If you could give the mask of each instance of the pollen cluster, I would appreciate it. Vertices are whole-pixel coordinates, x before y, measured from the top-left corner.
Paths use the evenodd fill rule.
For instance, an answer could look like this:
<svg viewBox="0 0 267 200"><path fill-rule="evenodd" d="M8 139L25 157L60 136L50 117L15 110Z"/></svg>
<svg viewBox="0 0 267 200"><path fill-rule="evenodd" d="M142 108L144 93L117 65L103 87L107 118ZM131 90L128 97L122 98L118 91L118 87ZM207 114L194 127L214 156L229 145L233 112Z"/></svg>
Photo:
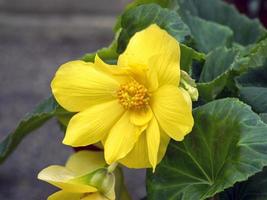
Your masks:
<svg viewBox="0 0 267 200"><path fill-rule="evenodd" d="M117 92L118 99L121 105L126 109L131 109L138 110L143 109L147 107L149 103L149 97L148 90L141 84L140 84L136 81L132 81L125 84L122 84Z"/></svg>

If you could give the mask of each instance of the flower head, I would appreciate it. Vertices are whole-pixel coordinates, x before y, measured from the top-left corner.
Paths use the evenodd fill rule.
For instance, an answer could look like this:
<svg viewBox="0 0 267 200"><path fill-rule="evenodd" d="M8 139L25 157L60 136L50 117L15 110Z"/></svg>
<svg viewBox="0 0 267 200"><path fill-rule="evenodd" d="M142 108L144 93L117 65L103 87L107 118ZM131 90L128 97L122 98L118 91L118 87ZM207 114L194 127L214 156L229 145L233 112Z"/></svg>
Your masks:
<svg viewBox="0 0 267 200"><path fill-rule="evenodd" d="M116 66L106 64L96 55L94 63L88 63L81 61L71 61L61 66L57 72L52 83L52 91L57 101L67 110L78 113L70 120L63 143L72 146L84 146L96 143L100 141L103 142L106 162L110 164L117 161L131 168L142 168L151 167L155 168L157 164L162 158L165 153L170 138L179 141L183 140L184 136L190 132L193 126L192 105L190 97L186 91L178 87L180 82L180 50L179 43L165 31L154 24L143 30L137 33L131 38L127 47L123 54L120 55Z"/></svg>
<svg viewBox="0 0 267 200"><path fill-rule="evenodd" d="M60 166L56 165L50 166L44 169L38 174L38 178L51 184L63 190L51 195L47 200L65 200L69 199L74 200L115 200L115 193L114 189L115 185L115 177L113 173L108 173L106 168L103 168L106 164L103 157L103 153L101 152L79 151L81 152L76 153L70 157L65 166Z"/></svg>

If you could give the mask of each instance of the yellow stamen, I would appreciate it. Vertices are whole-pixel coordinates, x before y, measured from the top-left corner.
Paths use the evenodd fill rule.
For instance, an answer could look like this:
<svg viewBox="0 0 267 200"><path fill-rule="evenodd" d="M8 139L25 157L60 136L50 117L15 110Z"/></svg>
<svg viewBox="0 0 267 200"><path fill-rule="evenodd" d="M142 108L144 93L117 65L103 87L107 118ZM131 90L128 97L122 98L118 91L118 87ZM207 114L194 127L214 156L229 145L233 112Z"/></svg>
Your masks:
<svg viewBox="0 0 267 200"><path fill-rule="evenodd" d="M126 109L131 109L138 110L146 108L149 104L149 96L148 91L145 87L144 85L140 84L136 81L131 81L131 82L124 84L122 84L117 92L118 99L121 105Z"/></svg>

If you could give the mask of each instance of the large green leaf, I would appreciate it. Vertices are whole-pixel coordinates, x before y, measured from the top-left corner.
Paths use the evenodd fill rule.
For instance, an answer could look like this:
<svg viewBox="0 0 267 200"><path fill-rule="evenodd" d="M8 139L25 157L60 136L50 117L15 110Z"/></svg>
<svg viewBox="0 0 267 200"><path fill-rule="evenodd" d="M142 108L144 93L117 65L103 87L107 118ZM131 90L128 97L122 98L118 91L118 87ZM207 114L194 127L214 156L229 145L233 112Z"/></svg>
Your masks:
<svg viewBox="0 0 267 200"><path fill-rule="evenodd" d="M5 138L0 144L0 163L2 163L8 156L14 150L24 137L34 130L41 126L43 124L53 116L54 116L58 108L58 105L52 97L44 101L33 110L34 111L25 115L25 116L18 125L16 129Z"/></svg>
<svg viewBox="0 0 267 200"><path fill-rule="evenodd" d="M251 70L237 78L237 83L239 90L240 99L241 99L248 104L252 106L253 110L259 113L267 113L267 62L263 67L256 69Z"/></svg>
<svg viewBox="0 0 267 200"><path fill-rule="evenodd" d="M261 40L258 42L245 48L240 50L240 52L236 58L234 63L233 64L232 68L236 71L240 73L245 72L250 69L261 67L263 65L267 58L267 36L266 34L266 38Z"/></svg>
<svg viewBox="0 0 267 200"><path fill-rule="evenodd" d="M165 8L160 7L159 5L153 4L142 5L128 10L122 16L121 22L122 30L119 37L118 42L118 51L119 53L123 52L127 45L130 38L137 32L142 30L150 25L154 23L158 25L165 30L174 37L181 43L187 41L191 34L189 29L187 25L182 21L180 17L175 11L171 11Z"/></svg>
<svg viewBox="0 0 267 200"><path fill-rule="evenodd" d="M225 191L220 194L220 200L266 200L267 198L267 169L266 167L263 171L249 178L247 181L235 184L235 186Z"/></svg>
<svg viewBox="0 0 267 200"><path fill-rule="evenodd" d="M183 44L180 44L181 54L181 62L180 60L181 69L189 73L190 73L192 64L193 64L193 61L196 61L201 63L205 61L206 57L206 55L202 53L198 52L191 48Z"/></svg>
<svg viewBox="0 0 267 200"><path fill-rule="evenodd" d="M172 4L171 8L178 8L178 12L183 13L187 12L191 15L199 17L206 20L211 21L227 26L233 30L234 34L234 40L243 45L247 45L255 42L263 36L266 32L262 25L256 20L252 20L245 16L240 14L234 7L226 3L221 0L170 0Z"/></svg>
<svg viewBox="0 0 267 200"><path fill-rule="evenodd" d="M255 111L259 113L267 113L267 87L254 86L250 86L248 87L241 87L239 91L240 91L240 99L241 99L248 104L252 106Z"/></svg>
<svg viewBox="0 0 267 200"><path fill-rule="evenodd" d="M262 121L266 123L267 125L267 113L260 113L259 116L261 117Z"/></svg>
<svg viewBox="0 0 267 200"><path fill-rule="evenodd" d="M250 176L262 170L263 166L267 165L267 125L261 121L259 116L252 111L249 106L235 99L228 98L217 100L196 108L193 112L195 123L193 130L182 142L171 142L168 149L166 156L157 168L155 173L150 172L147 179L148 199L174 200L202 200L211 197L227 188L233 186L236 182L245 180Z"/></svg>
<svg viewBox="0 0 267 200"><path fill-rule="evenodd" d="M230 85L230 90L234 88L234 77L239 75L245 72L250 69L256 69L262 66L267 58L267 39L263 39L257 43L241 49L234 47L230 49L227 49L223 47L215 49L214 51L210 52L206 59L206 62L203 68L200 78L200 83L198 84L198 88L200 93L200 97L207 101L210 101L216 98L223 90L227 85Z"/></svg>
<svg viewBox="0 0 267 200"><path fill-rule="evenodd" d="M200 76L199 82L197 85L199 92L201 98L207 101L209 101L215 99L219 93L223 90L226 85L231 74L231 66L235 59L236 53L236 51L232 49L228 49L224 47L221 47L216 49L207 55L205 65L204 63L203 69Z"/></svg>
<svg viewBox="0 0 267 200"><path fill-rule="evenodd" d="M199 82L208 82L212 81L226 72L234 61L236 55L236 51L235 51L232 49L228 49L224 47L222 47L216 49L209 54L207 55L205 65L204 63L203 69L200 76Z"/></svg>
<svg viewBox="0 0 267 200"><path fill-rule="evenodd" d="M226 26L221 25L213 22L211 21L204 20L198 17L189 15L190 14L184 14L182 18L184 22L188 25L191 31L191 33L195 43L195 48L200 51L207 53L216 48L216 47L225 46L230 47L232 42L233 34L232 30Z"/></svg>
<svg viewBox="0 0 267 200"><path fill-rule="evenodd" d="M168 7L169 3L169 0L133 0L132 2L128 4L123 12L124 13L129 10L129 9L134 8L141 5L150 4L154 3L160 5L162 7ZM113 29L115 33L116 32L121 28L121 20L122 16L120 16L122 15L118 16L114 27Z"/></svg>
<svg viewBox="0 0 267 200"><path fill-rule="evenodd" d="M127 10L122 16L121 20L121 24L122 30L119 38L119 42L118 49L121 53L125 48L129 40L136 32L141 30L145 28L149 25L153 23L157 24L161 27L166 30L181 43L186 43L191 45L192 41L189 40L189 36L193 36L195 47L199 50L204 52L208 52L215 48L219 46L230 46L233 35L232 30L225 26L204 20L200 18L188 15L184 15L182 20L180 16L174 11L172 11L154 4L146 4ZM185 21L187 25L183 22Z"/></svg>

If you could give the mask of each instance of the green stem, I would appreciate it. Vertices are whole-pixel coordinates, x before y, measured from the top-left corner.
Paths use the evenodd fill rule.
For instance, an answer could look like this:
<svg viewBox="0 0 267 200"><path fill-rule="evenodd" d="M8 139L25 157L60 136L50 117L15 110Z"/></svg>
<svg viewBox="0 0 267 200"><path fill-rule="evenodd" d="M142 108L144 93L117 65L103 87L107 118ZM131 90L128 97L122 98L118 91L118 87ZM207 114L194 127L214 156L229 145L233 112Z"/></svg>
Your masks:
<svg viewBox="0 0 267 200"><path fill-rule="evenodd" d="M107 168L109 173L112 173L116 168L118 164L119 163L115 162L113 163Z"/></svg>

